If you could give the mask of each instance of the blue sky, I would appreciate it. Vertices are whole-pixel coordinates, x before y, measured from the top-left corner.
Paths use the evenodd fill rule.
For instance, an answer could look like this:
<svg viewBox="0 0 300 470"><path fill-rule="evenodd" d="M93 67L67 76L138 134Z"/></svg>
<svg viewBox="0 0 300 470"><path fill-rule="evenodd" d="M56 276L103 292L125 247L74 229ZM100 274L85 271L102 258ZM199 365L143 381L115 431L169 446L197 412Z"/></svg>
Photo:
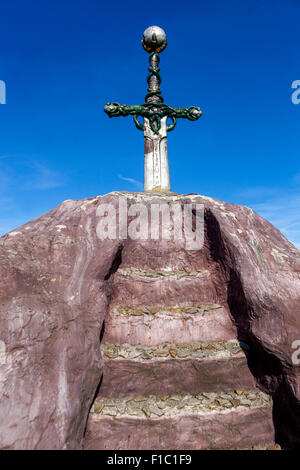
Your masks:
<svg viewBox="0 0 300 470"><path fill-rule="evenodd" d="M102 110L106 102L113 101L129 104L142 104L146 93L148 58L140 43L143 31L154 23L165 29L169 44L161 56L162 93L167 104L180 107L199 105L204 114L198 122L180 120L168 139L172 190L181 193L196 193L251 207L274 224L300 249L300 160L299 156L300 106L292 103L292 82L300 78L300 2L296 0L252 0L168 1L151 4L139 1L59 0L11 0L1 4L0 57L0 79L6 83L6 105L0 104L0 235L51 209L66 199L80 199L118 190L140 191L143 180L143 134L136 129L130 117L109 119Z"/></svg>

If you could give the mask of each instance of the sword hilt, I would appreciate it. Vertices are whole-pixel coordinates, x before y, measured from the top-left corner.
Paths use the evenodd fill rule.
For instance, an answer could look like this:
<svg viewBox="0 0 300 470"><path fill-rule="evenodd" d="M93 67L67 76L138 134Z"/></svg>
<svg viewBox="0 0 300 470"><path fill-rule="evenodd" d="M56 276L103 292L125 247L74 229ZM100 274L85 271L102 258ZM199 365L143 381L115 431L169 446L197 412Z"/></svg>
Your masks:
<svg viewBox="0 0 300 470"><path fill-rule="evenodd" d="M139 130L145 131L144 124L137 120L139 116L148 120L151 131L155 134L158 134L161 128L161 123L164 118L170 118L172 122L165 127L167 131L173 130L176 124L176 118L185 118L191 121L198 120L202 113L199 107L192 106L188 108L175 108L165 105L160 88L161 78L159 73L160 71L159 65L160 61L159 53L163 51L167 46L167 41L165 32L160 28L156 26L151 26L144 31L142 42L144 49L150 54L149 61L149 73L147 78L148 86L148 92L145 98L144 104L130 106L117 103L107 103L104 110L110 117L119 116L124 116L133 115L134 123Z"/></svg>

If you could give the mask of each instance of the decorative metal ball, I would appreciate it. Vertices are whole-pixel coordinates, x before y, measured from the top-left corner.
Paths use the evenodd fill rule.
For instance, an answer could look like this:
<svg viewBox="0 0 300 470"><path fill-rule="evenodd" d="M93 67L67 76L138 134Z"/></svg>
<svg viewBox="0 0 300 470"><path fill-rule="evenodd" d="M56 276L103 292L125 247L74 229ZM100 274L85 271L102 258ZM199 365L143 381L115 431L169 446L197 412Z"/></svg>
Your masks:
<svg viewBox="0 0 300 470"><path fill-rule="evenodd" d="M142 44L145 50L150 53L152 52L156 52L158 53L163 51L167 46L167 40L165 31L161 28L157 26L150 26L144 31L143 35Z"/></svg>

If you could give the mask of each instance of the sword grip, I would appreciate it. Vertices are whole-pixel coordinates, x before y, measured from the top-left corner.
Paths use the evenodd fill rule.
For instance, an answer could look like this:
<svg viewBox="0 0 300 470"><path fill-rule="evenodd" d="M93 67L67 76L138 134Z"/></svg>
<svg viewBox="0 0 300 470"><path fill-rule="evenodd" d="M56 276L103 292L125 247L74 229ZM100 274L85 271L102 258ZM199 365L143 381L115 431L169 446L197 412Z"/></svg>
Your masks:
<svg viewBox="0 0 300 470"><path fill-rule="evenodd" d="M159 66L160 60L159 56L157 52L151 52L149 58L149 69L148 67L149 73L147 78L148 86L148 92L145 98L145 102L148 103L152 102L163 103L162 94L160 88L161 78L159 74L160 70Z"/></svg>

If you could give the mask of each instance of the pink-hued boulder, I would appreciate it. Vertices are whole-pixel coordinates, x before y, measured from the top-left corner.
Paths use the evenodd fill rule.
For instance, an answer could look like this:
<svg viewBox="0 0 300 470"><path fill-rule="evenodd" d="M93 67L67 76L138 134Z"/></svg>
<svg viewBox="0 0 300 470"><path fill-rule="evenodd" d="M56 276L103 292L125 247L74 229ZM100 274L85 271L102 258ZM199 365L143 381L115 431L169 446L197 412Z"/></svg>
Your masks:
<svg viewBox="0 0 300 470"><path fill-rule="evenodd" d="M273 396L274 404L273 411L277 442L284 446L300 447L300 382L299 367L293 363L294 341L300 340L300 253L279 231L248 208L194 195L185 196L114 192L105 196L76 201L66 201L53 210L0 238L0 449L81 449L89 410L99 384L103 368L100 350L100 338L105 315L117 305L132 306L155 304L164 300L166 306L192 306L195 302L220 304L227 312L232 322L232 332L244 343L250 369L261 389ZM118 215L120 196L128 205L138 202L148 207L152 204L174 202L203 204L205 211L205 230L204 245L201 250L187 250L183 240L164 240L100 239L96 232L100 218L95 211L104 204L113 204ZM183 278L186 295L184 301L179 299L176 285L171 278L162 286L163 281L151 283L153 294L145 293L137 280L135 288L125 289L126 280L119 280L118 268L133 268L156 271L167 268L173 272L183 271L208 271L205 287L201 288L201 280L190 284ZM228 327L227 319L225 327L214 320L216 335ZM140 292L143 299L136 298Z"/></svg>

